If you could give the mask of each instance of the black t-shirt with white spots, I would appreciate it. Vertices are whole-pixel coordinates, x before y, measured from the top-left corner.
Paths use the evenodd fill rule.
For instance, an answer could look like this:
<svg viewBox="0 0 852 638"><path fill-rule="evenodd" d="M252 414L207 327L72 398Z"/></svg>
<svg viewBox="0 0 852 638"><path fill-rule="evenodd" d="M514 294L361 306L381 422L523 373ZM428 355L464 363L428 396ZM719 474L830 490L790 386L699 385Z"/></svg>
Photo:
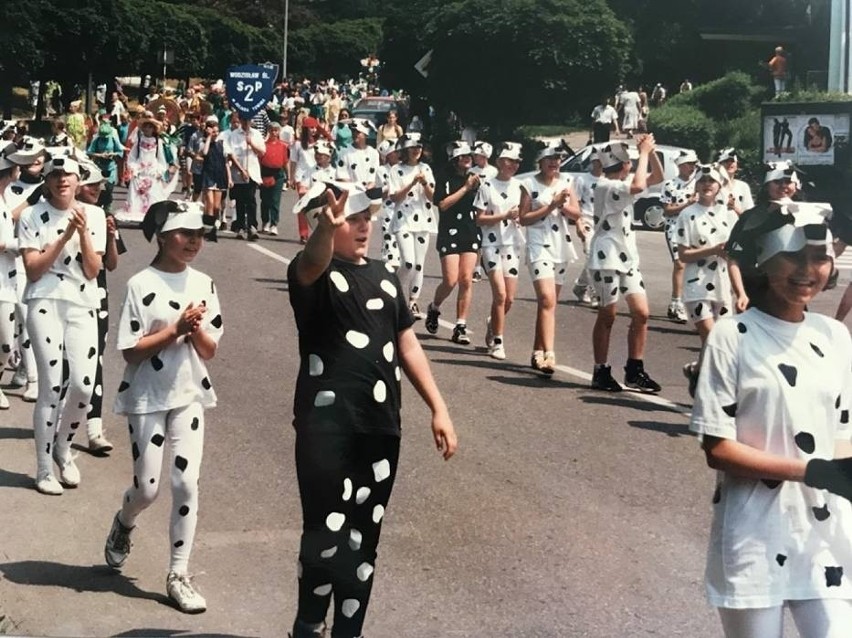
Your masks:
<svg viewBox="0 0 852 638"><path fill-rule="evenodd" d="M400 435L401 377L398 356L398 333L411 327L414 322L397 278L382 262L370 260L360 265L333 258L328 269L310 287L298 284L296 269L303 253L298 253L288 269L290 300L299 333L300 366L294 400L294 424L296 428L316 426L368 434Z"/></svg>

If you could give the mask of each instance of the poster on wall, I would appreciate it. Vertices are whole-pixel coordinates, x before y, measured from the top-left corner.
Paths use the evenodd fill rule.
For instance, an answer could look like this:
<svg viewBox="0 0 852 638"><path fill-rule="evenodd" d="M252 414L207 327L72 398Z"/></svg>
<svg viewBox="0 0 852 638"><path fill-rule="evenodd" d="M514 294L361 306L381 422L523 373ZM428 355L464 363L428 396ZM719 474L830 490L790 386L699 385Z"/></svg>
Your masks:
<svg viewBox="0 0 852 638"><path fill-rule="evenodd" d="M764 162L791 160L798 165L833 165L835 161L835 150L838 145L842 147L848 143L850 123L849 114L810 114L808 115L776 115L764 116L763 128L764 142Z"/></svg>

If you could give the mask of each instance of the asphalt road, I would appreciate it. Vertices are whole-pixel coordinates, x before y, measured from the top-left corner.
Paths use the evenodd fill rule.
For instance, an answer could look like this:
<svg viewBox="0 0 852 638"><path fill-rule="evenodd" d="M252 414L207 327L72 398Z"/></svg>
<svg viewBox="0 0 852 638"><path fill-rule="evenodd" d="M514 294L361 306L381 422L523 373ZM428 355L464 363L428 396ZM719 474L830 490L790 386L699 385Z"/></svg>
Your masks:
<svg viewBox="0 0 852 638"><path fill-rule="evenodd" d="M416 325L460 436L458 457L444 464L431 444L427 411L409 384L404 384L403 445L397 484L385 520L366 632L370 638L565 637L720 636L718 619L703 598L703 570L714 478L687 427L689 406L680 365L696 357L698 340L691 330L663 319L669 295L669 264L661 233L638 234L652 312L646 367L665 389L653 400L631 393L609 395L590 391L592 311L566 298L558 306L556 351L560 368L551 381L542 379L528 367L535 308L531 282L523 275L506 332L508 359L499 363L486 355L481 334L490 298L487 283L476 284L471 322L474 344L466 348L451 343L446 325L435 338ZM107 433L118 446L108 459L79 454L83 485L56 498L35 493L30 406L8 391L13 408L0 414L0 615L5 614L7 633L31 636L285 636L294 616L300 512L293 460L292 395L297 366L296 332L287 297L285 265L298 251L294 219L285 214L280 236L249 245L224 233L218 244L208 244L194 264L218 283L226 326L219 353L210 368L221 404L208 412L199 527L191 565L210 608L203 616L184 616L169 605L164 594L168 557L167 521L170 496L166 494L140 518L131 555L121 575L103 566L104 539L132 470L124 421L107 413ZM127 278L149 262L154 252L137 229L123 231L130 250L110 280L113 325ZM611 362L618 371L625 361L627 318L621 313L615 326ZM106 358L105 396L109 405L121 376L120 357L112 350ZM434 251L427 265L426 300L438 282L439 263ZM815 310L832 311L841 293L832 290L817 301ZM454 320L453 305L447 302L443 319Z"/></svg>

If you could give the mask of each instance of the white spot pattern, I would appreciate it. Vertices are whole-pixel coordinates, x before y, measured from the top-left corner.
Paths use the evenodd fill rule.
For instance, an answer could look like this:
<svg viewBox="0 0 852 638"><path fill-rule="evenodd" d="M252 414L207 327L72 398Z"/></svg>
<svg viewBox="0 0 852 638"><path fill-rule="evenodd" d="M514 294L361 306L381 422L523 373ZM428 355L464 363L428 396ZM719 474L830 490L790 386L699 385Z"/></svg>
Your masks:
<svg viewBox="0 0 852 638"><path fill-rule="evenodd" d="M381 310L384 306L384 301L380 298L372 298L367 301L366 306L367 310Z"/></svg>
<svg viewBox="0 0 852 638"><path fill-rule="evenodd" d="M339 531L342 527L345 521L345 515L337 512L333 512L327 516L326 521L326 526L333 532Z"/></svg>
<svg viewBox="0 0 852 638"><path fill-rule="evenodd" d="M380 461L372 464L372 468L374 473L374 478L377 483L382 481L386 479L390 476L390 465L388 459L383 459Z"/></svg>
<svg viewBox="0 0 852 638"><path fill-rule="evenodd" d="M365 348L369 343L369 338L366 334L353 330L349 330L346 334L346 339L352 346L356 348L361 349Z"/></svg>
<svg viewBox="0 0 852 638"><path fill-rule="evenodd" d="M396 298L397 294L396 288L390 280L383 280L380 285L383 291L385 292L393 298Z"/></svg>
<svg viewBox="0 0 852 638"><path fill-rule="evenodd" d="M372 517L374 523L378 524L382 520L384 513L384 508L381 504L374 506Z"/></svg>
<svg viewBox="0 0 852 638"><path fill-rule="evenodd" d="M360 505L364 503L369 497L371 492L370 488L366 487L362 487L357 490L356 495L356 504Z"/></svg>
<svg viewBox="0 0 852 638"><path fill-rule="evenodd" d="M321 551L320 554L321 558L326 559L333 557L337 551L337 545L328 549Z"/></svg>
<svg viewBox="0 0 852 638"><path fill-rule="evenodd" d="M354 528L350 530L349 540L348 543L350 548L354 551L356 551L360 549L362 541L362 535L360 531Z"/></svg>
<svg viewBox="0 0 852 638"><path fill-rule="evenodd" d="M341 606L341 610L344 616L351 619L361 606L358 600L352 599L345 599Z"/></svg>
<svg viewBox="0 0 852 638"><path fill-rule="evenodd" d="M324 371L324 365L322 360L319 356L314 354L309 354L309 375L313 377L322 375Z"/></svg>
<svg viewBox="0 0 852 638"><path fill-rule="evenodd" d="M390 363L393 359L395 347L392 341L388 341L385 345L382 350L385 360Z"/></svg>
<svg viewBox="0 0 852 638"><path fill-rule="evenodd" d="M345 293L349 291L349 285L345 277L340 273L336 271L332 271L329 276L332 282L335 286L341 293Z"/></svg>
<svg viewBox="0 0 852 638"><path fill-rule="evenodd" d="M347 477L344 481L344 486L343 493L342 497L343 501L347 501L351 498L353 487L352 481Z"/></svg>
<svg viewBox="0 0 852 638"><path fill-rule="evenodd" d="M326 407L332 405L335 401L335 393L329 390L325 390L317 393L314 402L314 407Z"/></svg>
<svg viewBox="0 0 852 638"><path fill-rule="evenodd" d="M322 597L326 596L330 594L332 590L332 584L324 584L326 585L321 585L317 587L313 590L313 593L318 596Z"/></svg>
<svg viewBox="0 0 852 638"><path fill-rule="evenodd" d="M373 396L375 401L379 403L383 403L387 397L387 391L386 384L382 380L378 380L374 386L373 391Z"/></svg>
<svg viewBox="0 0 852 638"><path fill-rule="evenodd" d="M356 573L357 577L360 581L365 582L369 579L375 569L368 563L364 562L356 568Z"/></svg>

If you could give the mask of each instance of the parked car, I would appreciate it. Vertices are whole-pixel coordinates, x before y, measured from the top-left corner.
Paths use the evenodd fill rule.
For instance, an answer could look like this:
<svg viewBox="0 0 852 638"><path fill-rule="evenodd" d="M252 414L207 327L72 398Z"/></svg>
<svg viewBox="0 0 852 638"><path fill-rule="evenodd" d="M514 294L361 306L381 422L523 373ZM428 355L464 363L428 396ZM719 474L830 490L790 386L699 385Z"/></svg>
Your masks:
<svg viewBox="0 0 852 638"><path fill-rule="evenodd" d="M651 186L644 191L636 195L633 216L633 224L652 230L662 230L664 226L663 208L660 200L663 184L667 181L677 176L678 172L675 160L684 148L664 145L656 145L656 152L661 162L663 170L663 182ZM583 147L573 155L563 161L560 171L573 177L588 172L590 157L594 150L604 147L607 143L598 143ZM628 146L628 152L634 164L634 169L639 156L638 151L635 146ZM527 173L517 177L526 177L535 173Z"/></svg>
<svg viewBox="0 0 852 638"><path fill-rule="evenodd" d="M388 111L396 110L398 117L398 123L405 129L408 123L408 108L406 102L392 97L384 97L372 96L359 99L350 110L351 117L357 119L368 119L372 121L377 128L386 123ZM372 143L375 139L374 132L369 138Z"/></svg>

